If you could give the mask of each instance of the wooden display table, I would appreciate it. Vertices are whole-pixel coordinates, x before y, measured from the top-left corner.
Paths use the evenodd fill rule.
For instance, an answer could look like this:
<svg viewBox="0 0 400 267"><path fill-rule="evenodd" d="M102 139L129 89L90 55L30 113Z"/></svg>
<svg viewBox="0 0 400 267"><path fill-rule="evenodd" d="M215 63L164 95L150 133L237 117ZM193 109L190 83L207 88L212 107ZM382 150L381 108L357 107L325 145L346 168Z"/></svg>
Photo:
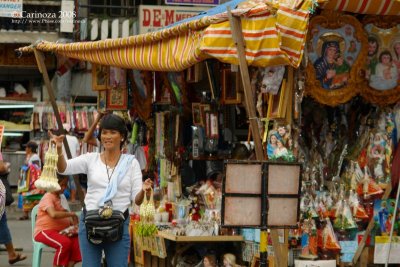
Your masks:
<svg viewBox="0 0 400 267"><path fill-rule="evenodd" d="M196 243L203 242L240 242L244 241L244 237L240 235L230 236L226 235L216 236L177 236L167 232L163 231L158 231L158 237L175 242L176 242L175 247L175 253L172 255L168 255L168 257L172 266L176 266L179 256L191 247ZM166 266L169 266L169 263L167 261Z"/></svg>

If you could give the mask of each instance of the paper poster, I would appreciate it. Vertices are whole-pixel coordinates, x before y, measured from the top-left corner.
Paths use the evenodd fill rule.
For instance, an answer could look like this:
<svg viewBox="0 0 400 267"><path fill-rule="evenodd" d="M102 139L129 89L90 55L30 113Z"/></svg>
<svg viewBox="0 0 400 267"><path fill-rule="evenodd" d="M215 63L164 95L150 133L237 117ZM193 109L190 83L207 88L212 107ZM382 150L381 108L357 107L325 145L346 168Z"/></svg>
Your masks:
<svg viewBox="0 0 400 267"><path fill-rule="evenodd" d="M389 236L376 236L375 239L374 261L374 264L382 264L386 263L388 253L390 244L389 243ZM392 242L390 250L389 260L388 263L400 263L400 237L396 236L392 237Z"/></svg>

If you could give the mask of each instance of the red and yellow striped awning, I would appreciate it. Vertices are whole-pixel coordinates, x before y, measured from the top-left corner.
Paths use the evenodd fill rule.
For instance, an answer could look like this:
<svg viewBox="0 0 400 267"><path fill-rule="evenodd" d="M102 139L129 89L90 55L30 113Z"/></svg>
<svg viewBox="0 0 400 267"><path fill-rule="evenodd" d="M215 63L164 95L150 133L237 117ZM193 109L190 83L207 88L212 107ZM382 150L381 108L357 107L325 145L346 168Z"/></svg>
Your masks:
<svg viewBox="0 0 400 267"><path fill-rule="evenodd" d="M213 57L227 63L238 64L235 45L231 35L227 12L211 16L206 16L194 21L182 23L174 27L155 32L130 37L91 42L79 42L67 44L59 44L42 41L34 45L37 50L48 52L54 52L65 56L98 64L115 66L123 68L158 71L179 71L187 68L207 58ZM284 4L285 0L281 0L281 5L272 0L254 0L244 2L231 12L235 16L242 16L242 27L246 48L246 58L249 65L264 66L290 64L296 67L299 65L302 56L309 17L309 10L312 0L298 0L299 4ZM32 51L33 46L18 49L23 53Z"/></svg>
<svg viewBox="0 0 400 267"><path fill-rule="evenodd" d="M345 11L349 12L362 14L383 15L400 15L400 0L328 0L330 1L324 0L318 0L320 7L324 9L328 9L340 11Z"/></svg>

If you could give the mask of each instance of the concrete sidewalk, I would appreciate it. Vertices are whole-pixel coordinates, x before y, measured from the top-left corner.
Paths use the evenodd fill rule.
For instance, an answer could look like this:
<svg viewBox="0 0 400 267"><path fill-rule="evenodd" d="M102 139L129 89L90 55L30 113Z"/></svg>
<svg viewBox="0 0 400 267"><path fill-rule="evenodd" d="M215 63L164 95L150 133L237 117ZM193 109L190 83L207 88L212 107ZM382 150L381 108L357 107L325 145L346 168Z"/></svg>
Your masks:
<svg viewBox="0 0 400 267"><path fill-rule="evenodd" d="M17 251L27 256L26 260L16 263L12 266L32 266L32 253L33 255L32 237L31 220L19 221L18 218L23 215L21 210L17 209L16 203L14 203L9 207L7 207L7 213L8 225L10 229L14 246L14 247L23 249L21 251ZM55 250L51 248L45 248L42 254L41 267L53 267L53 259ZM8 256L7 252L3 250L4 246L3 245L0 254L0 267L11 266L8 263ZM81 263L75 265L75 267L82 267Z"/></svg>

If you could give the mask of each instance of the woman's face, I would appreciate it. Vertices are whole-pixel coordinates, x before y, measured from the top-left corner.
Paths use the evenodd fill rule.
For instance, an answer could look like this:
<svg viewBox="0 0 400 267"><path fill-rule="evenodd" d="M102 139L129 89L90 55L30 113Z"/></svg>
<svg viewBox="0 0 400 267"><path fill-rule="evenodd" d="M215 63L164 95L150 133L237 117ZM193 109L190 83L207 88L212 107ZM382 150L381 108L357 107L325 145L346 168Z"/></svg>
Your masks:
<svg viewBox="0 0 400 267"><path fill-rule="evenodd" d="M274 135L272 135L270 139L270 143L272 144L276 144L277 142L277 137Z"/></svg>
<svg viewBox="0 0 400 267"><path fill-rule="evenodd" d="M332 60L336 58L337 50L335 47L328 47L326 50L326 56L328 60Z"/></svg>
<svg viewBox="0 0 400 267"><path fill-rule="evenodd" d="M101 136L101 142L106 150L109 149L111 149L120 148L120 144L123 138L120 132L116 130L110 129L102 129Z"/></svg>

